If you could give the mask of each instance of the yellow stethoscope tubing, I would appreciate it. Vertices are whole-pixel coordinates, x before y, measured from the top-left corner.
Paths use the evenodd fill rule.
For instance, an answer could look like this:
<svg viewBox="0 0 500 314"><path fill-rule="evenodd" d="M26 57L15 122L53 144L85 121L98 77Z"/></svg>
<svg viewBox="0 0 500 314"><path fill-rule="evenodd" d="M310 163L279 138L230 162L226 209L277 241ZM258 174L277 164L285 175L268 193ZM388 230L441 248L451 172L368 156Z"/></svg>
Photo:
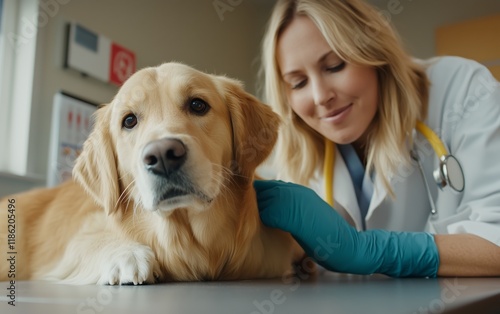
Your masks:
<svg viewBox="0 0 500 314"><path fill-rule="evenodd" d="M426 125L420 121L417 121L416 128L429 142L440 159L448 155L447 149L446 148L442 142L433 130Z"/></svg>
<svg viewBox="0 0 500 314"><path fill-rule="evenodd" d="M328 204L333 207L334 206L333 191L333 185L334 187L333 178L333 169L335 162L335 153L334 149L335 149L333 142L325 137L325 146L324 167L323 167L325 182L325 199Z"/></svg>
<svg viewBox="0 0 500 314"><path fill-rule="evenodd" d="M328 204L333 207L334 205L333 189L334 185L333 183L334 173L333 169L335 162L335 148L333 142L326 138L325 139L325 153L323 170L324 174L325 182L325 199ZM447 149L439 138L434 131L420 121L417 121L416 128L429 142L440 159L441 159L448 155Z"/></svg>

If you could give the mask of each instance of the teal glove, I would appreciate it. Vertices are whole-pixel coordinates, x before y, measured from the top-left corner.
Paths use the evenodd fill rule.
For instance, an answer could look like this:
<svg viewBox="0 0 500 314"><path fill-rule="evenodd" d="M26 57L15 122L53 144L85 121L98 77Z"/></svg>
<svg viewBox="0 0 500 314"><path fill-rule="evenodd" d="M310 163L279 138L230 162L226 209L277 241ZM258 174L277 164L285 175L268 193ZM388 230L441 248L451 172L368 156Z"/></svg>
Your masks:
<svg viewBox="0 0 500 314"><path fill-rule="evenodd" d="M350 225L329 205L320 198L313 190L300 185L278 181L257 181L253 183L256 191L261 220L269 227L278 228L291 233L307 254L322 266L331 271L364 274L380 273L395 277L436 277L439 264L439 255L433 236L428 233L420 232L394 232L382 230L376 230L358 231Z"/></svg>

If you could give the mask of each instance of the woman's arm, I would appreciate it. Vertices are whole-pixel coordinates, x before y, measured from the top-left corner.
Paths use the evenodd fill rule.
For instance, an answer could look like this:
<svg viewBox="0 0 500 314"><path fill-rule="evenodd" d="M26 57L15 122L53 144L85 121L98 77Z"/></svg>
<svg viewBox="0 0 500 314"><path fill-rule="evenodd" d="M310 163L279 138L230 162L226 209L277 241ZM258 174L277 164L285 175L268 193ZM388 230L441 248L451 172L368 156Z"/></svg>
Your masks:
<svg viewBox="0 0 500 314"><path fill-rule="evenodd" d="M470 234L440 235L433 236L424 232L397 232L381 230L358 231L351 226L331 207L326 203L313 191L303 186L277 181L255 181L254 186L256 190L261 219L267 226L281 229L291 233L310 257L326 268L333 271L360 274L382 273L394 277L477 276L500 276L500 247L482 238Z"/></svg>
<svg viewBox="0 0 500 314"><path fill-rule="evenodd" d="M489 241L475 235L469 234L448 234L446 235L434 235L435 241L438 248L440 263L438 270L438 276L500 276L500 247Z"/></svg>
<svg viewBox="0 0 500 314"><path fill-rule="evenodd" d="M476 259L480 263L485 258L492 258L482 253L483 248L489 248L489 254L498 250L491 250L491 244L471 235L475 234L500 246L500 164L497 157L500 150L500 83L494 78L486 67L474 61L456 57L444 57L433 66L430 75L433 96L429 100L429 126L436 130L447 148L459 161L463 170L465 179L465 187L462 193L454 193L447 188L437 191L436 207L441 214L430 218L430 224L439 236L441 242L449 252L444 252L445 264L458 262L456 256L463 260L462 255L469 255L467 259ZM429 155L429 158L435 162L437 156ZM456 265L444 271L447 275ZM471 237L479 241L471 242ZM448 255L453 261L447 260ZM432 169L426 169L431 173Z"/></svg>
<svg viewBox="0 0 500 314"><path fill-rule="evenodd" d="M359 232L353 227L330 206L325 202L312 190L304 186L278 181L255 181L254 186L257 193L257 198L262 222L269 227L278 228L291 233L308 255L325 268L332 271L359 274L367 274L380 273L395 277L436 277L439 264L439 256L434 237L428 233L420 232L395 232L383 230L369 230Z"/></svg>

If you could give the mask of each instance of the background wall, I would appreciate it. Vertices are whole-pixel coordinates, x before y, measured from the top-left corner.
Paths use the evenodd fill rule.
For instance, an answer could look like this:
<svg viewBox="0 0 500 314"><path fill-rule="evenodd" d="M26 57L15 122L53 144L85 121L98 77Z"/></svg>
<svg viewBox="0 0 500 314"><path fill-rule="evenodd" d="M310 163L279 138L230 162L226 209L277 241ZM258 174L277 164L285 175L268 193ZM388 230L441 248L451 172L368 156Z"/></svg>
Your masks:
<svg viewBox="0 0 500 314"><path fill-rule="evenodd" d="M367 0L372 4L376 5L379 9L389 13L388 15L391 21L398 31L408 51L414 56L420 58L428 58L436 55L435 40L435 29L440 26L465 21L467 20L490 15L500 12L500 1L496 0L387 0Z"/></svg>
<svg viewBox="0 0 500 314"><path fill-rule="evenodd" d="M47 12L50 17L48 21L39 31L37 38L37 52L32 127L30 150L30 172L38 174L41 179L33 180L0 175L0 195L45 184L53 95L60 89L99 103L109 102L116 92L117 88L62 68L63 56L64 23L73 20L136 52L138 68L157 65L166 61L181 61L205 71L238 78L244 82L249 92L255 92L259 47L265 24L275 1L271 0L104 0L61 0L61 5L51 12ZM410 53L417 57L426 58L435 55L434 32L436 27L500 12L500 0L367 0L386 12L401 35ZM221 14L214 8L214 3L227 5L229 9ZM55 0L40 0L45 3Z"/></svg>

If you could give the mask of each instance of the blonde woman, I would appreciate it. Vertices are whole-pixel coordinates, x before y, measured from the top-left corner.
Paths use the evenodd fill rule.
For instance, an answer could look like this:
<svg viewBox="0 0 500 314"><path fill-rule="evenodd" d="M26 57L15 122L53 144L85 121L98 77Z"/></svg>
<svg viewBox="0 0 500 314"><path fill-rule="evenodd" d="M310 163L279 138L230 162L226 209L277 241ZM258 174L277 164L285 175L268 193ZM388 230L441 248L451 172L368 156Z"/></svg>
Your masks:
<svg viewBox="0 0 500 314"><path fill-rule="evenodd" d="M267 225L289 231L310 255L329 270L360 274L383 273L395 277L418 276L500 276L500 131L500 86L486 68L475 62L455 57L445 57L424 61L414 60L404 51L397 36L382 15L361 0L278 0L273 11L263 43L263 68L266 100L283 119L275 159L280 166L280 178L294 183L278 181L255 181L262 221ZM441 159L448 163L441 168L440 187L434 180L433 173ZM330 199L333 208L317 195Z"/></svg>

